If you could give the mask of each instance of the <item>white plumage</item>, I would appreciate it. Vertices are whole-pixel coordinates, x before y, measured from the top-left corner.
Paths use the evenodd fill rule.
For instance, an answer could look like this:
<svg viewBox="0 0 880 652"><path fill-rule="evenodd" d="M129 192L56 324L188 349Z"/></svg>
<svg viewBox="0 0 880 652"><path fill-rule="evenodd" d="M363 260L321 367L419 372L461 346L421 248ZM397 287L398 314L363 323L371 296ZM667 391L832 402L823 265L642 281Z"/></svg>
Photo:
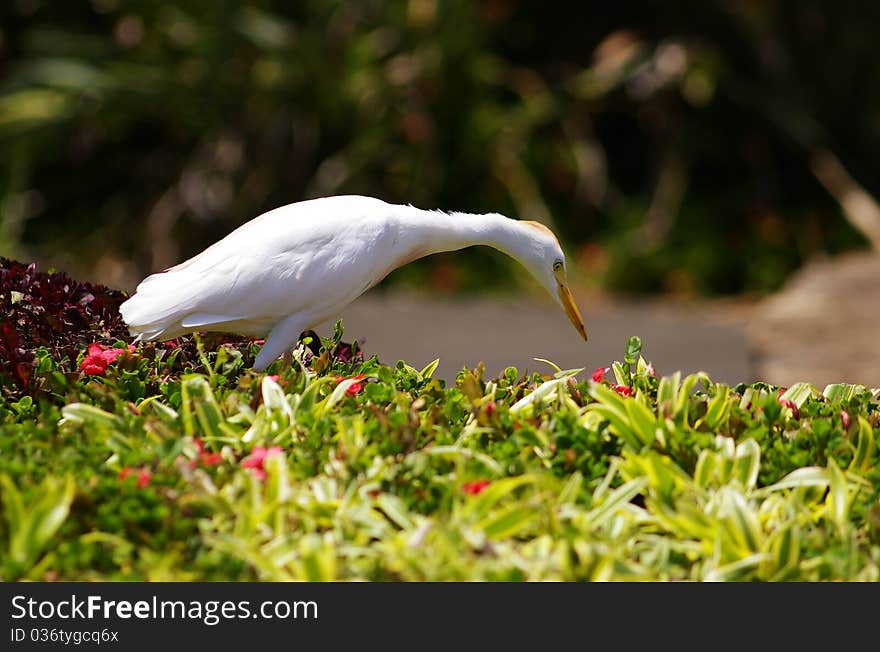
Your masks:
<svg viewBox="0 0 880 652"><path fill-rule="evenodd" d="M513 220L497 214L480 215L423 210L363 196L337 196L298 202L272 210L251 220L189 260L158 274L150 275L139 284L134 295L120 306L121 315L137 340L167 340L192 331L224 331L267 339L253 367L260 371L296 343L300 333L338 315L339 311L398 267L424 255L480 244L492 246L519 260L557 300L586 340L583 323L566 285L564 256L552 231L534 222Z"/></svg>

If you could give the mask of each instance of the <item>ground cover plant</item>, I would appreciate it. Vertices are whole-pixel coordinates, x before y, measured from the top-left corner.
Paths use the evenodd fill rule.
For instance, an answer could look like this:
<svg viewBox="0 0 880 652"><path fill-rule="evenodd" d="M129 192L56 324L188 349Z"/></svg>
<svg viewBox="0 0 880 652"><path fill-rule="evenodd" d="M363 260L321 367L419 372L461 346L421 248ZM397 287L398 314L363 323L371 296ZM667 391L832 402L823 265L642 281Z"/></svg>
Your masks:
<svg viewBox="0 0 880 652"><path fill-rule="evenodd" d="M401 361L389 366L345 343L341 323L329 339L307 334L288 367L280 360L260 375L248 369L261 342L222 336L181 338L172 342L132 346L114 312L121 294L2 260L3 355L0 359L0 580L879 580L880 576L880 390L857 385L775 387L762 383L726 386L704 375L657 372L643 356L638 337L626 341L621 360L595 370L560 370L548 361L536 361L546 372L523 373L511 367L492 379L481 368L461 370L453 385L433 378L435 363L418 370Z"/></svg>

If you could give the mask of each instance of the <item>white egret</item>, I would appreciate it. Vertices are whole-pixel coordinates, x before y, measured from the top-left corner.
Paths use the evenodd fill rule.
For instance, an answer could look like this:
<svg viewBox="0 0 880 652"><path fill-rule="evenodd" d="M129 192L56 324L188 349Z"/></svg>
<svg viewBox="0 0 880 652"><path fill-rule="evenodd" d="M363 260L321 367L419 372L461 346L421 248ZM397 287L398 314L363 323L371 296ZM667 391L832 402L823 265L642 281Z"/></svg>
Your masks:
<svg viewBox="0 0 880 652"><path fill-rule="evenodd" d="M565 257L554 233L541 223L511 219L499 214L475 214L418 209L409 205L396 205L366 196L335 196L298 202L275 209L252 219L189 260L144 279L119 309L135 340L167 340L192 331L220 331L267 338L253 366L260 372L297 342L301 332L337 316L342 309L396 268L416 259L439 252L456 250L474 245L489 245L519 261L559 304L582 337L587 340L585 326L567 284Z"/></svg>

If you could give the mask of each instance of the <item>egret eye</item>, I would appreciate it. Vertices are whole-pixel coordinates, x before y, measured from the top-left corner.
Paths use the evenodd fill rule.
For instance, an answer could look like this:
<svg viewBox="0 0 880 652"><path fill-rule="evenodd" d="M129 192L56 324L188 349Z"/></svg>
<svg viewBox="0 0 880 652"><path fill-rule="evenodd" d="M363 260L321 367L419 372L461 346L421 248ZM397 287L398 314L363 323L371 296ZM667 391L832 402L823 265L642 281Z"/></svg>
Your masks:
<svg viewBox="0 0 880 652"><path fill-rule="evenodd" d="M557 272L562 271L563 267L563 262L560 260L556 260L553 264L553 268L554 272Z"/></svg>

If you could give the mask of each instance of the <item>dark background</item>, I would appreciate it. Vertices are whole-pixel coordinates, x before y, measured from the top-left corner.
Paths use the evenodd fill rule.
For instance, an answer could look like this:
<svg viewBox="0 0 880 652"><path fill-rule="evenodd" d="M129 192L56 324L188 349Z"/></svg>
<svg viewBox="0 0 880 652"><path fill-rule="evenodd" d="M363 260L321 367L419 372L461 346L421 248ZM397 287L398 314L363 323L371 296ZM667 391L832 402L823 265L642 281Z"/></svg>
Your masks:
<svg viewBox="0 0 880 652"><path fill-rule="evenodd" d="M0 8L0 253L131 290L143 275L181 261L266 209L326 194L361 193L423 207L506 214L545 222L557 230L571 259L575 285L642 294L706 295L771 292L808 258L866 246L868 241L846 218L859 220L859 207L845 213L840 202L855 191L880 191L877 35L880 4L818 0L570 3L558 2L394 0L381 2L181 0L170 2L123 0L78 1L8 0ZM508 275L511 261L483 248L424 259L392 275L385 284L419 285L440 292L511 288L524 274Z"/></svg>

